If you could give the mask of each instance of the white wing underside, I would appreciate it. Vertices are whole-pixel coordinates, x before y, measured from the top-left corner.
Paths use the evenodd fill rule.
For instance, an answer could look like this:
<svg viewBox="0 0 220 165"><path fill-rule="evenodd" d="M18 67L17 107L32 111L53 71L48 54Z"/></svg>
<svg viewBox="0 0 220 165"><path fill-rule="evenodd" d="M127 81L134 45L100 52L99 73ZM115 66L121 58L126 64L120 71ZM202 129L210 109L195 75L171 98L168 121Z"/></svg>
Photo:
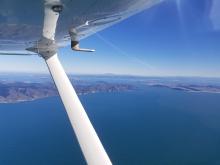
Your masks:
<svg viewBox="0 0 220 165"><path fill-rule="evenodd" d="M77 33L77 40L81 40L89 36L123 20L143 10L151 7L163 1L163 0L110 0L63 0L62 2L64 7L63 11L58 22L55 39L58 47L64 47L70 44L70 38L68 32L70 28L74 28ZM44 11L43 10L44 4L42 0L34 1L23 0L18 4L16 0L1 0L0 13L0 54L10 54L14 55L25 54L31 54L27 51L25 49L36 45L36 41L40 38L42 34L43 20Z"/></svg>

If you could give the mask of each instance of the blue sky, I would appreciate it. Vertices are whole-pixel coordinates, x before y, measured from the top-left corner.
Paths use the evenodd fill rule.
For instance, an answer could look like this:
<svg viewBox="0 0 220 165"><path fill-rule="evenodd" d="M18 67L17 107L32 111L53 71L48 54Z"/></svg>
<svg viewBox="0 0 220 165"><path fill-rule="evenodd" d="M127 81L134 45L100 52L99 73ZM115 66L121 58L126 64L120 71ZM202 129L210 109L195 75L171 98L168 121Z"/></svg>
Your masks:
<svg viewBox="0 0 220 165"><path fill-rule="evenodd" d="M219 31L220 27L220 15L218 11L220 4L218 0L168 0L161 4L150 9L144 11L124 21L88 38L81 41L81 46L96 49L96 53L84 53L72 52L69 47L64 48L60 50L60 59L68 73L98 74L109 73L133 75L156 76L193 76L216 77L220 77L220 58L219 54L220 50L220 35ZM16 72L39 73L46 73L47 69L42 59L35 56L27 57L5 57L1 56L0 67L0 72Z"/></svg>

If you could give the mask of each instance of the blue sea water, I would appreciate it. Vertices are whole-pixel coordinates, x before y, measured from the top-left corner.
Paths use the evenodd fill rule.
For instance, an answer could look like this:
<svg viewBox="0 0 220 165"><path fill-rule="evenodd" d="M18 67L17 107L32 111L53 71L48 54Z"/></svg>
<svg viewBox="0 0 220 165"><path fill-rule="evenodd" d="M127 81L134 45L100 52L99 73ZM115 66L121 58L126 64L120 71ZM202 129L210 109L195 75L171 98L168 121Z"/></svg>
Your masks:
<svg viewBox="0 0 220 165"><path fill-rule="evenodd" d="M85 95L80 97L96 130L104 145L113 163L123 165L190 165L216 165L220 164L220 94L200 93L194 93L179 91L163 88L150 87L143 90L132 91L128 92L100 93ZM58 97L53 97L34 101L12 104L0 104L0 165L59 165L86 164L84 160L76 139L66 115L62 103Z"/></svg>

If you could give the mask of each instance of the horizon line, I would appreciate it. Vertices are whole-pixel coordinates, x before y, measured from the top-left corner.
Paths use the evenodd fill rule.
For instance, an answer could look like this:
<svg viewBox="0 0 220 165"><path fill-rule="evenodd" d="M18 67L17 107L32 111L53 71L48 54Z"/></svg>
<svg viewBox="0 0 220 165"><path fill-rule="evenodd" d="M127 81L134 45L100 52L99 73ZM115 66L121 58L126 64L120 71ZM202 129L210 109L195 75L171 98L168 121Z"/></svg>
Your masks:
<svg viewBox="0 0 220 165"><path fill-rule="evenodd" d="M162 78L220 78L220 76L207 76L191 75L139 75L131 74L109 73L67 73L67 75L85 76L113 76L130 77L143 77L147 78L151 77ZM25 75L30 74L30 76L33 75L46 75L50 76L50 74L45 72L46 73L42 72L43 73L39 72L0 72L0 76L6 74L6 75L9 74L14 74L12 75L16 74L20 75L25 74Z"/></svg>

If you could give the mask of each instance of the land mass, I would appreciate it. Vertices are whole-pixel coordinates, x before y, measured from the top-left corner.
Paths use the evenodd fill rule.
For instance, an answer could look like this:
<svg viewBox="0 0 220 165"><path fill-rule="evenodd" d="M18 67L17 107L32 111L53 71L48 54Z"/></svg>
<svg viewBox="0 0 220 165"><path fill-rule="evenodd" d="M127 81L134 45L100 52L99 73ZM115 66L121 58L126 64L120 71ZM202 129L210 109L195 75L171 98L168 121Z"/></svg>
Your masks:
<svg viewBox="0 0 220 165"><path fill-rule="evenodd" d="M220 93L220 88L219 86L207 85L188 85L184 84L186 85L178 84L148 84L148 85L153 87L168 88L175 90L190 92L199 92L214 93Z"/></svg>
<svg viewBox="0 0 220 165"><path fill-rule="evenodd" d="M59 95L53 83L34 83L18 82L14 82L12 83L0 83L0 103L14 103L34 100L47 97L55 96ZM90 84L86 83L82 83L82 85L78 84L74 85L76 91L78 95L101 92L115 92L132 90L134 87L131 85L119 83L95 82L97 83L95 83Z"/></svg>
<svg viewBox="0 0 220 165"><path fill-rule="evenodd" d="M88 94L92 93L103 92L116 92L129 91L137 89L142 89L147 87L168 88L174 90L189 92L199 92L216 93L220 93L220 78L203 78L181 77L151 77L125 76L111 75L70 75L69 77L78 95ZM25 101L29 101L47 97L55 96L59 95L50 76L48 75L22 75L4 74L0 76L0 103L13 103Z"/></svg>

